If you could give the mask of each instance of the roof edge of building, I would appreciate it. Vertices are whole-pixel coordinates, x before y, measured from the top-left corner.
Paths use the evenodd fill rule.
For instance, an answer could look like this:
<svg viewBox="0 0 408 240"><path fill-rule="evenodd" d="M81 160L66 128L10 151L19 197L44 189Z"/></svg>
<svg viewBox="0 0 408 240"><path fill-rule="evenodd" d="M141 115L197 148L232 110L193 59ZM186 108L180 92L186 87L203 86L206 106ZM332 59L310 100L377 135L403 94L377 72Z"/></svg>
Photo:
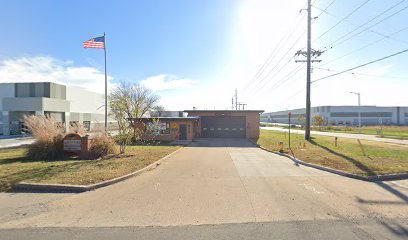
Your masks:
<svg viewBox="0 0 408 240"><path fill-rule="evenodd" d="M198 116L191 116L189 117L147 117L133 118L131 119L147 120L156 119L173 120L193 120L201 118Z"/></svg>
<svg viewBox="0 0 408 240"><path fill-rule="evenodd" d="M184 112L264 112L264 110L184 110Z"/></svg>

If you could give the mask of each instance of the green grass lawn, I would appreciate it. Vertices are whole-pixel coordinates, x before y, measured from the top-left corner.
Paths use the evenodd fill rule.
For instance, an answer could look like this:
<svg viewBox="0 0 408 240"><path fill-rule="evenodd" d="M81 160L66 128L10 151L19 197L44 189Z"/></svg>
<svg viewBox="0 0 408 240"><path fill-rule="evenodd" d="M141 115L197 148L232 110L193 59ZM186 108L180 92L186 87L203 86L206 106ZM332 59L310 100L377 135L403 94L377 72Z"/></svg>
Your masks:
<svg viewBox="0 0 408 240"><path fill-rule="evenodd" d="M24 157L27 149L23 147L15 148L0 149L0 191L7 191L15 184L22 181L26 182L71 184L78 185L86 185L96 183L124 175L140 169L178 149L180 146L127 146L125 155L115 156L108 159L96 160L76 160L66 159L55 161L33 161Z"/></svg>
<svg viewBox="0 0 408 240"><path fill-rule="evenodd" d="M384 143L368 141L361 141L365 154L356 140L352 139L339 138L337 148L333 137L315 135L311 142L304 141L304 135L298 134L291 134L291 147L295 157L309 163L313 163L324 166L329 167L364 176L368 176L397 173L404 173L408 172L408 146L399 145L395 145ZM284 142L285 152L291 153L288 147L288 133L277 131L262 130L257 143L270 150L279 151L279 141Z"/></svg>
<svg viewBox="0 0 408 240"><path fill-rule="evenodd" d="M400 139L408 139L408 127L406 126L363 126L361 129L361 134L376 135L381 135L377 134L379 130L381 133L382 131L382 137ZM315 131L333 132L346 133L351 133L356 134L360 133L360 130L356 127L334 126L324 126L320 128L313 125L312 130ZM295 127L291 129L303 130L303 128ZM289 127L283 127L287 129Z"/></svg>
<svg viewBox="0 0 408 240"><path fill-rule="evenodd" d="M382 132L382 136L384 137L402 139L408 139L408 127L404 126L363 126L361 129L361 133L364 134L374 135L378 135L377 133L378 131ZM340 132L351 133L360 133L359 129L357 128L333 126L334 127L329 128L327 127L323 127L322 131ZM318 131L318 128L313 129Z"/></svg>

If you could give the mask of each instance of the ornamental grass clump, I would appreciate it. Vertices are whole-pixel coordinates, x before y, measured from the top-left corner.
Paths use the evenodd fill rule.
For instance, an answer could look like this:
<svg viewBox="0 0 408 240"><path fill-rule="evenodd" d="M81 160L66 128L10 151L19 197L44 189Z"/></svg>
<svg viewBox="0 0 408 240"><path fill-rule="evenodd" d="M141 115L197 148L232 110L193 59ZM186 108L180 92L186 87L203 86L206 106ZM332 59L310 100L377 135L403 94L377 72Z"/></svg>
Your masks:
<svg viewBox="0 0 408 240"><path fill-rule="evenodd" d="M25 124L36 141L28 147L27 157L32 160L41 160L50 161L55 160L63 156L63 151L63 146L62 146L64 130L62 123L56 121L55 119L48 115L44 116L40 115L32 115L28 116L25 116L24 119Z"/></svg>
<svg viewBox="0 0 408 240"><path fill-rule="evenodd" d="M89 150L89 157L92 159L97 159L105 156L109 154L115 154L116 150L115 147L115 143L113 139L106 132L102 131L102 132L93 136L91 146Z"/></svg>
<svg viewBox="0 0 408 240"><path fill-rule="evenodd" d="M75 123L70 124L69 131L69 133L76 133L82 136L85 136L87 133L88 132L86 128L83 123L77 122L73 122Z"/></svg>

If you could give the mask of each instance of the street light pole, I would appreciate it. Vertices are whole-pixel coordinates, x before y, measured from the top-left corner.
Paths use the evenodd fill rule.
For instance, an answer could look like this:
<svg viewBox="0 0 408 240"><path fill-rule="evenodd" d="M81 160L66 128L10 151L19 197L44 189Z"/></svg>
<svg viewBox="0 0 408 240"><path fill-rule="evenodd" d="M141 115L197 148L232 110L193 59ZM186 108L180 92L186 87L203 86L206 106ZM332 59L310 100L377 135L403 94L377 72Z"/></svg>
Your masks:
<svg viewBox="0 0 408 240"><path fill-rule="evenodd" d="M359 129L359 133L361 133L361 116L360 105L361 107L360 93L356 92L349 92L358 96L358 115Z"/></svg>

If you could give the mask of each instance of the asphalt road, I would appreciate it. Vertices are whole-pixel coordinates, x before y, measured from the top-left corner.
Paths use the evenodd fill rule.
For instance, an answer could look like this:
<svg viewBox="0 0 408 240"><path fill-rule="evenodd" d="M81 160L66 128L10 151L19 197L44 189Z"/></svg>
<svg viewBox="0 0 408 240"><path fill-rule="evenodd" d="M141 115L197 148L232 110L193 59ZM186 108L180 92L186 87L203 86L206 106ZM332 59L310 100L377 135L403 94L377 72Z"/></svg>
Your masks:
<svg viewBox="0 0 408 240"><path fill-rule="evenodd" d="M249 141L240 139L209 139L198 141L178 152L162 163L159 168L123 182L93 191L79 194L52 194L6 193L0 194L0 239L65 239L73 237L80 239L209 239L328 239L403 239L408 237L408 181L379 182L373 183L346 178L303 166L297 166L286 158L266 152L253 146Z"/></svg>
<svg viewBox="0 0 408 240"><path fill-rule="evenodd" d="M277 239L294 240L316 240L337 239L406 239L407 233L406 228L399 225L389 225L382 223L371 222L367 221L363 223L356 224L345 221L330 221L314 220L314 221L292 222L238 223L231 224L175 226L165 227L158 226L148 227L117 227L69 228L44 228L10 229L1 231L1 240L44 240L51 239L68 240L72 239L97 240L104 240L108 239L115 240L119 239L124 240L128 239L139 240L145 239L154 240L159 240L163 239L170 240L192 239L199 240L209 239L226 240L256 239L263 240Z"/></svg>
<svg viewBox="0 0 408 240"><path fill-rule="evenodd" d="M357 139L373 141L388 143L404 145L408 145L408 140L402 140L390 138L381 138L374 135L362 134L343 133L331 132L311 131L311 135L316 135L331 136L335 137ZM261 127L261 129L288 132L289 130L284 128L278 127ZM291 129L291 133L302 134L304 134L304 130L295 130Z"/></svg>

